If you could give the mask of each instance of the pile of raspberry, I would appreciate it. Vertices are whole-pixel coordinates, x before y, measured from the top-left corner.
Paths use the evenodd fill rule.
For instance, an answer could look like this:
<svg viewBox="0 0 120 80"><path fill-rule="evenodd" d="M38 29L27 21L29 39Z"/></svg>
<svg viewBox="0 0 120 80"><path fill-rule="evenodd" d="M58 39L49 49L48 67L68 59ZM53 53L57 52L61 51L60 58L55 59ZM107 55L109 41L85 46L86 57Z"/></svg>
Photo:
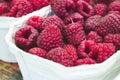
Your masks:
<svg viewBox="0 0 120 80"><path fill-rule="evenodd" d="M88 0L49 0L50 5L52 10L55 14L55 15L44 18L43 18L39 16L33 16L31 17L27 20L25 25L15 33L15 44L21 49L33 55L37 55L38 56L63 65L67 67L83 65L89 65L94 64L101 63L108 59L109 58L119 50L120 50L120 1L118 0L113 1L107 0L94 0L96 1ZM108 3L105 2L107 1Z"/></svg>
<svg viewBox="0 0 120 80"><path fill-rule="evenodd" d="M20 17L27 14L39 9L40 9L50 4L49 3L47 0L0 0L0 16L16 17Z"/></svg>

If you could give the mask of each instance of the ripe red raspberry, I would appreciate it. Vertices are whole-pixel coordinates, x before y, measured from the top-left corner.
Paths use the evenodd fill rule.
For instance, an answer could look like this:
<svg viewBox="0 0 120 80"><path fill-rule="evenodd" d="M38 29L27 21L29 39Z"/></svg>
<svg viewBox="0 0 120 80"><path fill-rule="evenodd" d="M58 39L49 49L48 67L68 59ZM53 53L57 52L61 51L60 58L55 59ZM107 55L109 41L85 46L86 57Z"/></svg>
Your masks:
<svg viewBox="0 0 120 80"><path fill-rule="evenodd" d="M103 41L101 36L99 36L96 32L92 31L87 35L87 39L89 40L92 40L96 42L97 43L98 43Z"/></svg>
<svg viewBox="0 0 120 80"><path fill-rule="evenodd" d="M102 18L101 19L97 27L97 30L96 30L99 35L104 36L110 33L112 34L113 32L113 34L118 33L120 32L120 25L119 27L120 23L120 15L116 14L109 14L104 17Z"/></svg>
<svg viewBox="0 0 120 80"><path fill-rule="evenodd" d="M82 0L84 1L90 4L90 5L94 5L94 1L92 0ZM72 0L76 3L78 0Z"/></svg>
<svg viewBox="0 0 120 80"><path fill-rule="evenodd" d="M119 14L120 16L120 11L109 11L108 14Z"/></svg>
<svg viewBox="0 0 120 80"><path fill-rule="evenodd" d="M89 17L93 15L94 14L94 10L92 6L88 3L82 0L78 0L77 3L77 9L79 13L85 17Z"/></svg>
<svg viewBox="0 0 120 80"><path fill-rule="evenodd" d="M61 31L60 30L57 26L53 25L49 25L51 26L46 27L40 34L38 37L37 42L38 47L45 49L47 51L51 50L53 48L58 47L62 47L63 44Z"/></svg>
<svg viewBox="0 0 120 80"><path fill-rule="evenodd" d="M71 0L52 0L50 1L51 7L52 9L55 14L61 18L63 18L69 15L69 14L74 12L75 8L75 3Z"/></svg>
<svg viewBox="0 0 120 80"><path fill-rule="evenodd" d="M105 36L104 41L107 43L113 43L116 47L117 50L120 50L120 34L109 34Z"/></svg>
<svg viewBox="0 0 120 80"><path fill-rule="evenodd" d="M95 5L94 0L83 0L85 1L91 5L94 5L94 3Z"/></svg>
<svg viewBox="0 0 120 80"><path fill-rule="evenodd" d="M97 44L93 41L91 40L85 40L83 41L82 41L80 45L78 47L78 56L81 58L85 58L89 57L94 56L93 52L92 51L93 46Z"/></svg>
<svg viewBox="0 0 120 80"><path fill-rule="evenodd" d="M102 17L99 15L95 15L90 17L86 20L85 25L85 30L89 32L90 31L95 31L97 26L99 22Z"/></svg>
<svg viewBox="0 0 120 80"><path fill-rule="evenodd" d="M73 45L69 44L65 44L67 45L63 45L65 46L63 47L67 52L69 55L71 60L74 61L78 59L78 58L77 54L76 49Z"/></svg>
<svg viewBox="0 0 120 80"><path fill-rule="evenodd" d="M43 29L44 28L53 24L57 26L58 26L59 29L63 30L64 26L64 24L62 20L57 16L50 16L46 18L45 18L42 24Z"/></svg>
<svg viewBox="0 0 120 80"><path fill-rule="evenodd" d="M96 57L97 62L100 63L104 61L110 57L116 52L115 47L112 43L100 43L96 45L95 45L93 49L93 52L96 53L97 56Z"/></svg>
<svg viewBox="0 0 120 80"><path fill-rule="evenodd" d="M49 5L48 0L29 0L33 6L34 10L37 10Z"/></svg>
<svg viewBox="0 0 120 80"><path fill-rule="evenodd" d="M43 18L39 16L34 16L30 17L27 21L27 24L35 28L36 29L41 30L39 31L43 30L42 25L41 27L43 20Z"/></svg>
<svg viewBox="0 0 120 80"><path fill-rule="evenodd" d="M73 24L69 24L64 30L64 34L67 41L71 44L75 45L76 46L80 44L82 40L83 41L85 38L85 34L83 30L82 31L83 27L83 26L78 23L71 23Z"/></svg>
<svg viewBox="0 0 120 80"><path fill-rule="evenodd" d="M73 61L71 60L69 55L65 49L58 47L59 48L55 48L51 50L50 50L46 56L47 56L47 60L48 59L61 64L67 67L73 66Z"/></svg>
<svg viewBox="0 0 120 80"><path fill-rule="evenodd" d="M37 56L45 58L47 53L45 50L37 47L33 47L35 48L32 48L28 51L30 54L37 55Z"/></svg>
<svg viewBox="0 0 120 80"><path fill-rule="evenodd" d="M95 14L98 15L105 16L107 12L107 5L102 3L98 3L100 4L96 4L94 8L95 10Z"/></svg>
<svg viewBox="0 0 120 80"><path fill-rule="evenodd" d="M0 15L1 15L9 11L9 6L8 8L7 2L4 1L0 3Z"/></svg>
<svg viewBox="0 0 120 80"><path fill-rule="evenodd" d="M94 0L94 2L99 3L104 3L108 5L113 1L115 0Z"/></svg>
<svg viewBox="0 0 120 80"><path fill-rule="evenodd" d="M66 17L65 16L64 22L66 25L70 24L74 22L77 22L83 25L84 23L84 17L80 14L76 12L72 14L71 14Z"/></svg>
<svg viewBox="0 0 120 80"><path fill-rule="evenodd" d="M24 26L24 27L18 30L15 34L15 41L16 45L22 49L29 49L35 46L35 43L38 36L38 34L37 30L33 28L30 26Z"/></svg>
<svg viewBox="0 0 120 80"><path fill-rule="evenodd" d="M119 0L115 0L117 1L113 1L109 6L109 9L113 11L119 11L120 13L120 1Z"/></svg>
<svg viewBox="0 0 120 80"><path fill-rule="evenodd" d="M87 65L90 64L88 65L92 64L96 64L96 61L92 60L94 59L88 58L83 58L85 59L80 59L75 61L75 66L83 65Z"/></svg>
<svg viewBox="0 0 120 80"><path fill-rule="evenodd" d="M9 16L14 17L20 17L27 14L32 12L33 10L33 8L30 2L26 0L15 0L16 2L16 3L12 5L15 5L10 7L12 7L9 13Z"/></svg>

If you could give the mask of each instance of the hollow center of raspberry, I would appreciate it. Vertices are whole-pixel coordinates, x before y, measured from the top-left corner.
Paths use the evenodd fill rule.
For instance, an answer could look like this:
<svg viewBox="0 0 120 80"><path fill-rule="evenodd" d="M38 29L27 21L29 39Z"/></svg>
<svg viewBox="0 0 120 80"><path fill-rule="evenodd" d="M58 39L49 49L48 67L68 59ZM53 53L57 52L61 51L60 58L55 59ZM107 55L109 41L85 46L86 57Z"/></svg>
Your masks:
<svg viewBox="0 0 120 80"><path fill-rule="evenodd" d="M86 46L85 53L89 54L91 50L90 50L89 46Z"/></svg>
<svg viewBox="0 0 120 80"><path fill-rule="evenodd" d="M74 11L74 10L70 8L72 7L67 7L66 9L68 13L73 13Z"/></svg>
<svg viewBox="0 0 120 80"><path fill-rule="evenodd" d="M28 39L31 34L31 32L29 31L25 33L24 32L23 38Z"/></svg>

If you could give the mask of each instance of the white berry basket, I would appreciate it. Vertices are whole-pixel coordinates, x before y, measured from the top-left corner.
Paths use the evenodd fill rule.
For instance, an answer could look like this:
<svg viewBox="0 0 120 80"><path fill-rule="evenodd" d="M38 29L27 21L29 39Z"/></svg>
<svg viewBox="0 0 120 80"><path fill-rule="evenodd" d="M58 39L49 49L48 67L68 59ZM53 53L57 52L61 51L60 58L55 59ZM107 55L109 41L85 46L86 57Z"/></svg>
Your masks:
<svg viewBox="0 0 120 80"><path fill-rule="evenodd" d="M0 17L0 60L2 60L8 62L16 62L16 60L14 56L14 55L11 54L9 50L5 41L5 37L9 29L11 23L15 22L14 21L18 20L18 19L11 17Z"/></svg>
<svg viewBox="0 0 120 80"><path fill-rule="evenodd" d="M112 56L108 59L102 63L99 64L87 65L72 67L66 67L57 63L54 62L28 53L18 48L15 44L14 38L15 32L23 26L28 18L34 15L37 15L42 17L46 17L50 15L51 15L52 10L51 12L50 6L49 6L42 9L38 12L36 12L32 14L26 16L12 24L8 33L6 37L6 41L8 45L10 50L15 56L17 60L21 70L24 80L113 80L119 72L120 70L120 51L119 51Z"/></svg>
<svg viewBox="0 0 120 80"><path fill-rule="evenodd" d="M0 60L2 60L6 62L14 63L18 62L17 61L13 54L11 54L9 50L7 44L6 46L5 37L9 30L10 25L14 23L14 22L20 20L18 19L24 18L24 17L29 15L38 13L40 10L35 10L37 11L33 11L33 12L18 18L12 17L10 17L0 16L0 46L1 44L0 49Z"/></svg>

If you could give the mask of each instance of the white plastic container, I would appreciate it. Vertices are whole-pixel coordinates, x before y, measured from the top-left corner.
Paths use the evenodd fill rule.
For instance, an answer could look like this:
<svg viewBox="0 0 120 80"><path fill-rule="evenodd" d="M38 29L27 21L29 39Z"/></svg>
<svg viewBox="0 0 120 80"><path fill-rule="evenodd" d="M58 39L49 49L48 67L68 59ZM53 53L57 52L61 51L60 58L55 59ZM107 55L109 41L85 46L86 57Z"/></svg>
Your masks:
<svg viewBox="0 0 120 80"><path fill-rule="evenodd" d="M16 63L17 62L16 59L13 54L11 54L7 46L5 41L5 37L8 32L10 25L14 23L14 22L19 20L19 19L27 17L25 16L30 16L34 14L38 14L40 10L35 10L37 11L33 11L33 12L23 16L19 18L9 17L2 17L1 15L0 20L0 60L6 61L7 62ZM41 15L43 14L45 13L41 13ZM51 15L51 14L50 13L50 15Z"/></svg>
<svg viewBox="0 0 120 80"><path fill-rule="evenodd" d="M15 56L17 60L21 70L22 74L24 78L24 80L113 80L119 72L116 71L120 70L120 51L119 51L112 56L108 59L102 63L98 64L91 65L87 65L72 67L65 67L59 64L52 61L50 61L46 59L41 58L37 56L29 54L30 53L25 52L17 47L14 42L14 36L16 31L22 27L22 24L23 26L25 22L30 16L37 15L44 17L48 16L48 14L51 14L51 11L49 6L45 8L40 10L37 14L37 12L30 15L26 16L20 20L11 25L9 32L6 37L6 41L8 45L10 50Z"/></svg>
<svg viewBox="0 0 120 80"><path fill-rule="evenodd" d="M12 22L16 21L16 18L12 18L11 16L11 18L7 17L0 17L0 60L2 60L8 62L16 62L16 60L13 54L11 54L11 53L8 48L8 47L5 41L5 37L9 29L10 25L10 23L14 23ZM18 20L18 19L17 18L17 20Z"/></svg>

